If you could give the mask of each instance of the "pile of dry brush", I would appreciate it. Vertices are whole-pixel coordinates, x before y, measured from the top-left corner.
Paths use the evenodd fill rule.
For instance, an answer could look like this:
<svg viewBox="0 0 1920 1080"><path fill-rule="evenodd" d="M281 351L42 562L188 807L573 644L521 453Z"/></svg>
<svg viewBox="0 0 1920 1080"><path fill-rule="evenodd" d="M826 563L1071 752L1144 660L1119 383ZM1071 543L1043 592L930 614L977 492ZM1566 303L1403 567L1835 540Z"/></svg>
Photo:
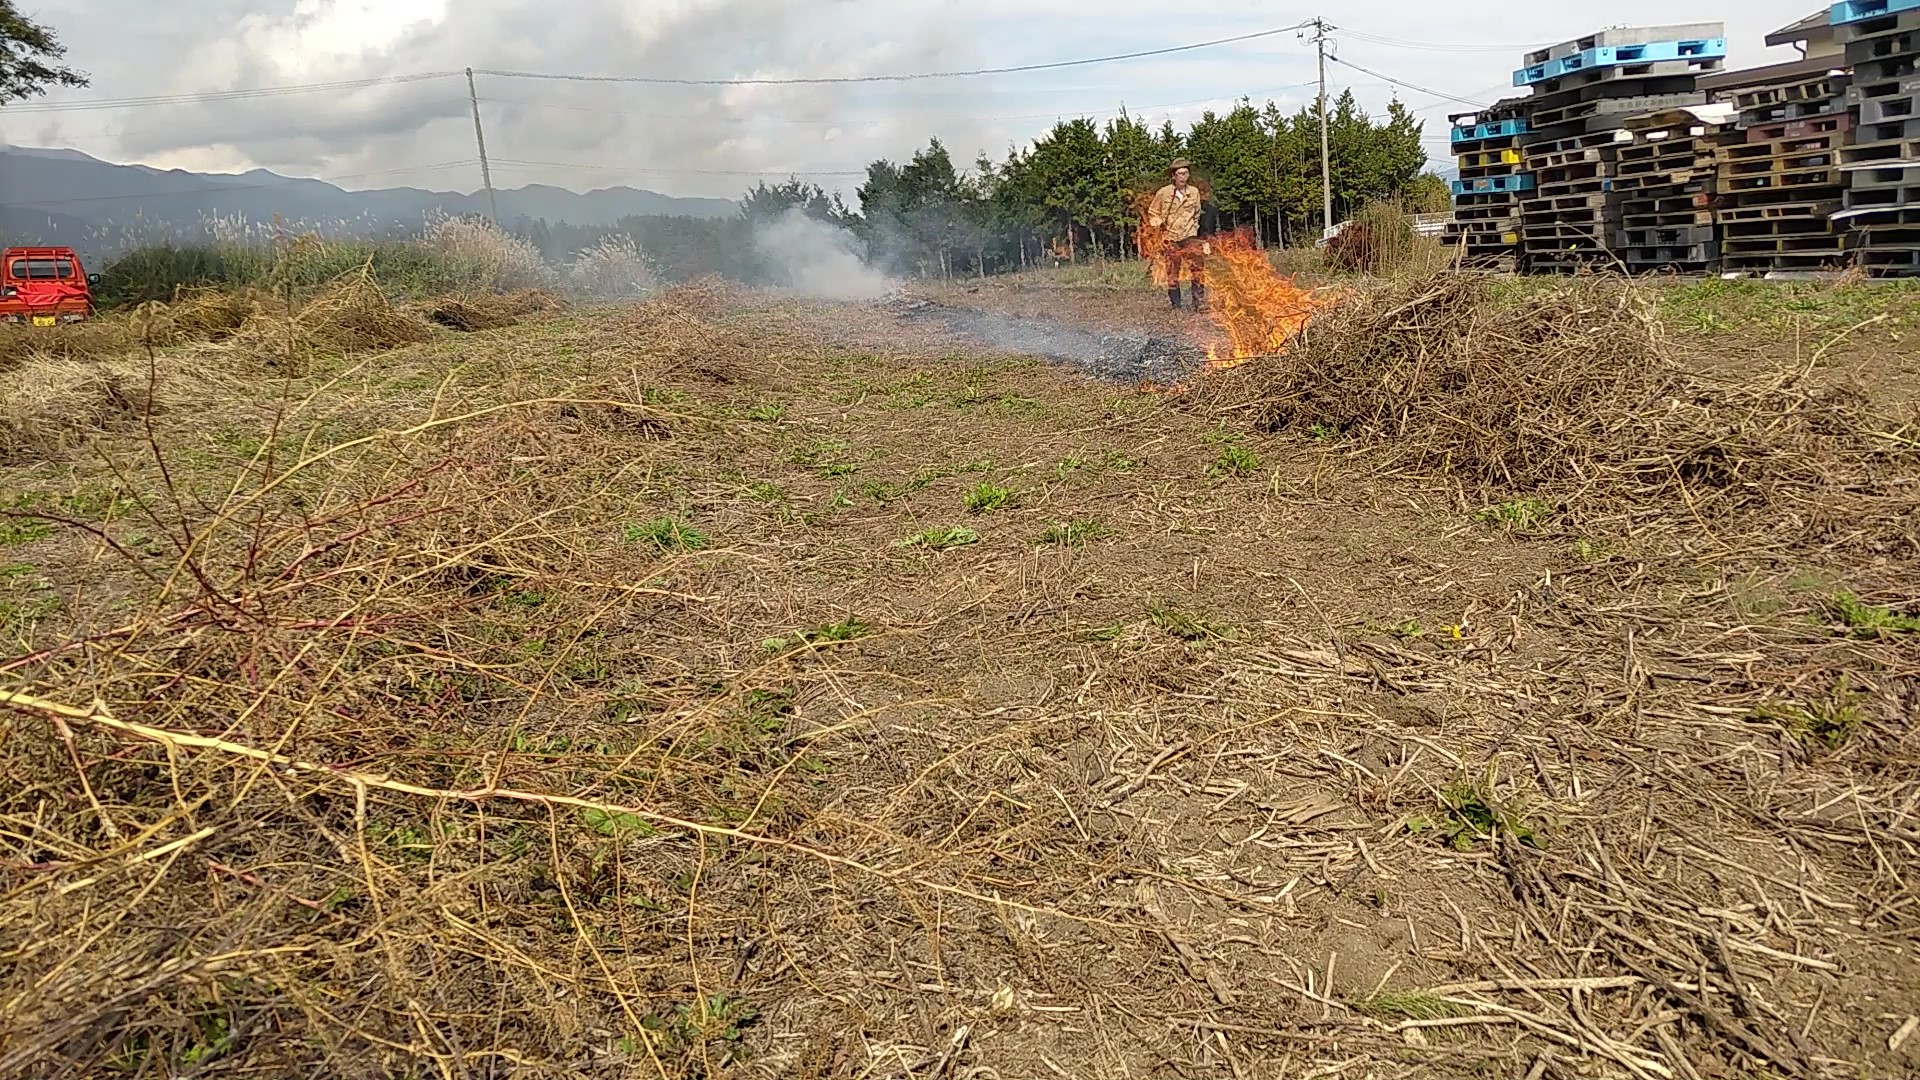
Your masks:
<svg viewBox="0 0 1920 1080"><path fill-rule="evenodd" d="M1783 535L1827 545L1851 544L1886 554L1920 552L1920 417L1880 415L1865 392L1853 385L1811 386L1821 353L1798 358L1767 380L1719 380L1686 363L1663 337L1649 297L1630 283L1594 278L1569 279L1548 296L1503 294L1497 280L1471 275L1442 275L1394 282L1373 293L1346 296L1313 323L1287 355L1236 369L1202 392L1200 406L1250 418L1261 431L1357 437L1385 454L1386 469L1439 476L1485 500L1526 497L1558 501L1575 517L1671 515L1695 520L1761 518Z"/></svg>

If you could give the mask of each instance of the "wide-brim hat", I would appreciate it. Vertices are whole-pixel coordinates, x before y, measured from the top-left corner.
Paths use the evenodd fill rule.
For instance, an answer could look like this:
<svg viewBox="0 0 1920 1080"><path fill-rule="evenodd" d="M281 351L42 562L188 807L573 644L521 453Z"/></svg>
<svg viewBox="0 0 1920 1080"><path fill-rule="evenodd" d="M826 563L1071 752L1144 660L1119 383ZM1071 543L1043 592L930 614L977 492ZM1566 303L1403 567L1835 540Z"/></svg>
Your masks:
<svg viewBox="0 0 1920 1080"><path fill-rule="evenodd" d="M1170 175L1183 168L1191 169L1193 164L1187 159L1183 157L1177 158L1168 166L1168 174Z"/></svg>

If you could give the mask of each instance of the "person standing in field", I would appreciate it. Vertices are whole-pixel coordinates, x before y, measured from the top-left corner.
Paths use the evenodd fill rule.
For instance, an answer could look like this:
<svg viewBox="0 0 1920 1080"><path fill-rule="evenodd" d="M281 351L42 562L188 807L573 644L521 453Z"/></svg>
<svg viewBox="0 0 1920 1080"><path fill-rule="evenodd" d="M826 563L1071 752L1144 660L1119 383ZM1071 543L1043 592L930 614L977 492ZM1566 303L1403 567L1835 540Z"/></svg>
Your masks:
<svg viewBox="0 0 1920 1080"><path fill-rule="evenodd" d="M1183 276L1189 278L1191 307L1198 312L1206 309L1205 259L1211 254L1210 244L1201 238L1204 195L1191 181L1191 162L1181 157L1169 166L1170 182L1155 194L1148 206L1148 225L1163 232L1161 255L1171 306L1177 310L1182 306L1180 282Z"/></svg>

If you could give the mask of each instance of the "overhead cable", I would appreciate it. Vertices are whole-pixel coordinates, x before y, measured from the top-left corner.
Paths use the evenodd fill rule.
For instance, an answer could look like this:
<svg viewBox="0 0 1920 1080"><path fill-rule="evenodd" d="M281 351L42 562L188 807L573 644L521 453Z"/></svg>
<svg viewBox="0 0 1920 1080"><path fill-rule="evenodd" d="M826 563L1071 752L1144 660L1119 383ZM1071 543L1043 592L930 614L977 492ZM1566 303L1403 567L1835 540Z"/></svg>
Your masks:
<svg viewBox="0 0 1920 1080"><path fill-rule="evenodd" d="M1487 108L1487 103L1461 97L1395 78L1329 54L1328 59L1354 69L1379 78L1393 85L1447 100L1469 105L1478 108Z"/></svg>
<svg viewBox="0 0 1920 1080"><path fill-rule="evenodd" d="M135 97L74 99L65 101L16 103L6 106L6 114L77 112L269 98L302 94L366 88L448 78L464 74L457 71L443 71L339 81Z"/></svg>
<svg viewBox="0 0 1920 1080"><path fill-rule="evenodd" d="M578 75L492 69L475 69L475 74L506 78L611 83L712 86L889 83L1015 74L1061 69L1164 56L1267 38L1307 28L1312 22L1302 22L1294 25L1188 44L1127 53L1051 62L990 68L896 74L770 78L685 78L638 75Z"/></svg>

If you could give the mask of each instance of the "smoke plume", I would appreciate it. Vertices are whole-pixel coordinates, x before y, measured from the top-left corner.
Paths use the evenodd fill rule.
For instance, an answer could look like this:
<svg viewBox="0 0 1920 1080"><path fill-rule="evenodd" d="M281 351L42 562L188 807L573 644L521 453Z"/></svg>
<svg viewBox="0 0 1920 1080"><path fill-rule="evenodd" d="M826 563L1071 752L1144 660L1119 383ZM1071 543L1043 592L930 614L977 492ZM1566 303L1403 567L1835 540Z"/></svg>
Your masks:
<svg viewBox="0 0 1920 1080"><path fill-rule="evenodd" d="M792 207L778 220L754 229L754 248L771 281L813 297L836 300L874 300L895 291L899 283L865 264L861 242L847 229L809 216L799 207Z"/></svg>

